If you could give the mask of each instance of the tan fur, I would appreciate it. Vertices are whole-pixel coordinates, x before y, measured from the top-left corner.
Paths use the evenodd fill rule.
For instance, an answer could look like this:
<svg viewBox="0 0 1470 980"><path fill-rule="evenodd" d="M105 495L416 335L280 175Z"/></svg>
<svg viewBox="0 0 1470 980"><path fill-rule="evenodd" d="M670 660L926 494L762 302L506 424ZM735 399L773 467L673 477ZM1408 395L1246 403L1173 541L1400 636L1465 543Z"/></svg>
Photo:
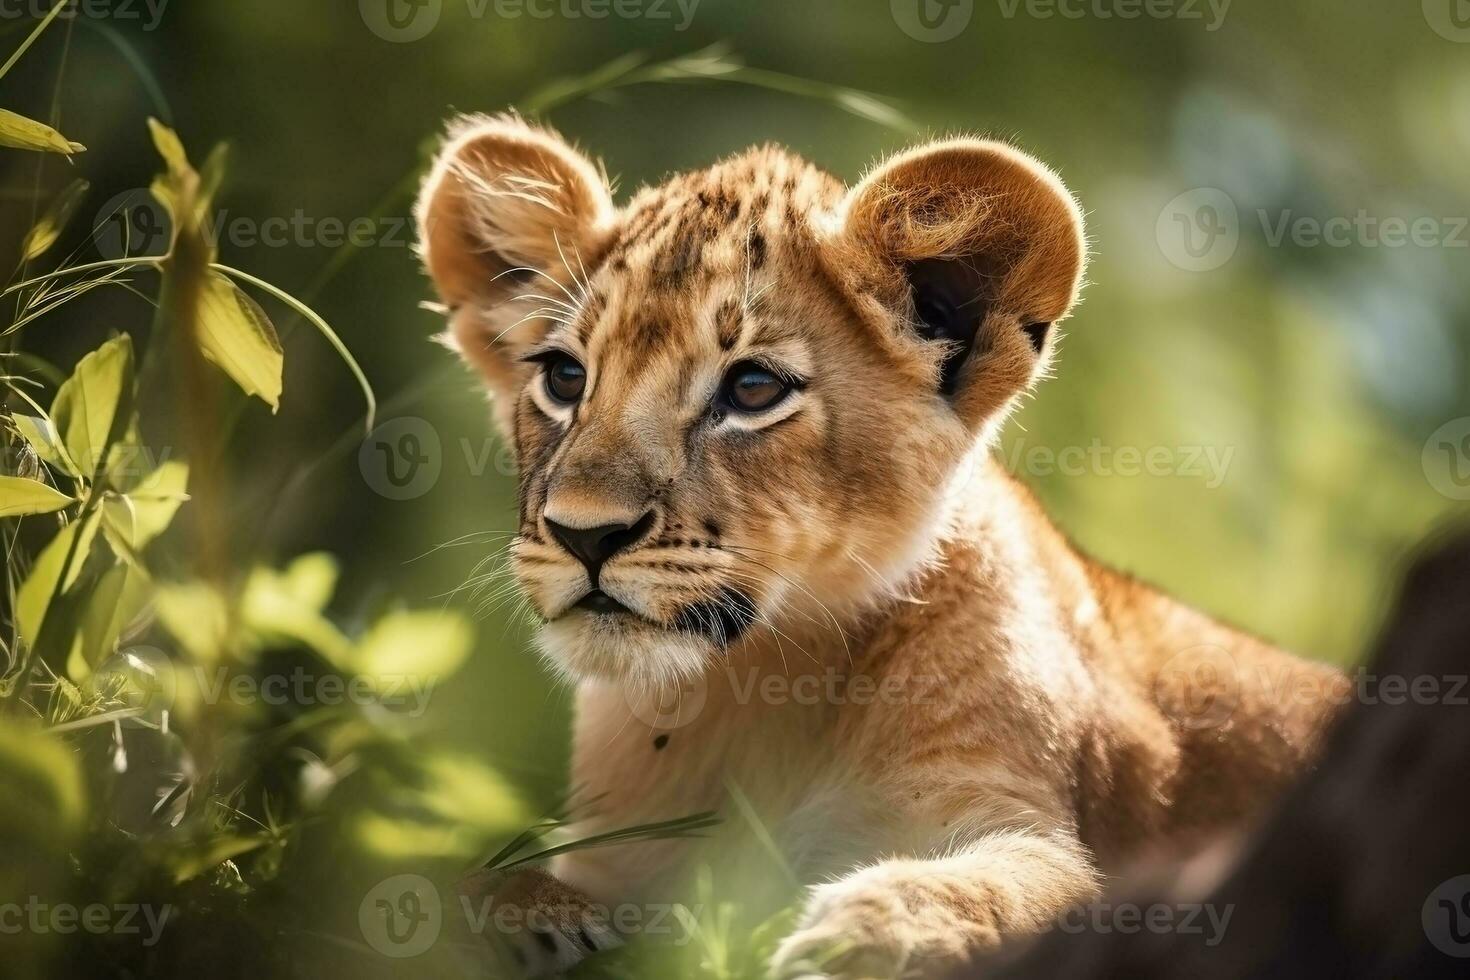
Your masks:
<svg viewBox="0 0 1470 980"><path fill-rule="evenodd" d="M640 193L616 210L597 170L550 133L506 116L457 126L419 203L427 266L453 311L450 334L485 377L520 466L521 533L512 550L516 575L540 616L547 660L578 684L574 783L597 807L582 829L602 829L728 806L732 786L763 819L799 879L815 886L800 924L775 957L777 975L800 975L837 946L848 947L822 969L853 977L942 969L1011 935L1039 930L1067 905L1094 896L1104 872L1150 849L1181 848L1248 819L1301 766L1346 682L1335 673L1277 652L1079 554L990 455L999 426L1053 356L1055 328L1077 299L1085 257L1080 210L1054 174L1010 146L952 139L894 157L851 189L783 150L762 147ZM663 842L572 854L553 870L602 902L670 902L689 869L689 844ZM909 275L912 262L962 262L976 281L979 334L948 398L938 390L945 345L920 337ZM588 574L547 532L546 517L573 528L632 521L652 512L649 533L603 565L600 586L638 616L597 616L572 608L591 586ZM726 370L752 358L779 363L809 382L767 418L752 420L710 408ZM586 393L572 410L548 406L538 369L518 358L554 344L587 368ZM734 643L672 624L702 600L729 609L731 588L751 599L755 621ZM732 819L731 863L750 862L754 840Z"/></svg>

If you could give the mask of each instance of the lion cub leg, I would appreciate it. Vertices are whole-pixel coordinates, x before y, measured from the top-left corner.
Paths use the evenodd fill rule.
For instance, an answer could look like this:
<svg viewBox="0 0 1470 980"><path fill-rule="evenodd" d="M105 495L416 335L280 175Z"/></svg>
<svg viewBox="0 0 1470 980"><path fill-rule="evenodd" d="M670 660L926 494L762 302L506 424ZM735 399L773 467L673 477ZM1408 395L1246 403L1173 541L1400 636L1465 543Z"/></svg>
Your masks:
<svg viewBox="0 0 1470 980"><path fill-rule="evenodd" d="M482 950L499 969L495 975L539 977L559 975L595 953L622 945L622 940L612 926L607 909L594 903L589 897L540 868L529 868L508 875L482 870L459 881L459 899L464 909L463 921L476 940L484 943Z"/></svg>
<svg viewBox="0 0 1470 980"><path fill-rule="evenodd" d="M781 944L772 961L772 976L783 979L818 977L859 978L941 974L944 969L965 962L974 951L996 947L1005 935L1031 933L1043 929L1070 905L1091 900L1097 892L1097 874L1084 848L1071 836L1030 831L1001 831L981 837L967 846L932 859L895 859L864 867L830 883L813 888L797 930Z"/></svg>

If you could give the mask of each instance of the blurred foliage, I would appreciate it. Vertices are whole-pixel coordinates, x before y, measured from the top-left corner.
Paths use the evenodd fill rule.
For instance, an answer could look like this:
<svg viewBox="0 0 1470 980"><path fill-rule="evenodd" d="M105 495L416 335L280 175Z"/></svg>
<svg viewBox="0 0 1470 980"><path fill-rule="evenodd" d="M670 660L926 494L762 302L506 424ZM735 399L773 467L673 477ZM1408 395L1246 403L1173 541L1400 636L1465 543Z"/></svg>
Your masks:
<svg viewBox="0 0 1470 980"><path fill-rule="evenodd" d="M1269 228L1282 216L1454 219L1470 212L1470 60L1413 5L1235 2L1217 30L1191 19L1006 16L1007 4L976 4L968 27L942 44L906 35L883 0L701 0L690 19L496 16L496 6L444 0L437 28L410 44L374 35L355 4L174 2L161 15L0 18L0 262L12 270L1 304L6 463L0 482L7 578L0 750L0 899L169 904L186 915L150 948L123 934L5 936L5 975L435 975L452 973L453 956L391 960L365 945L359 905L382 880L412 871L440 884L508 845L536 814L554 811L564 792L568 699L534 664L523 622L497 592L474 622L461 614L513 525L513 487L474 381L429 339L440 327L411 250L411 197L433 136L451 112L521 106L604 158L621 192L763 140L781 141L848 180L880 154L934 134L965 130L1013 137L1056 167L1086 206L1094 252L1085 301L1067 327L1058 369L1008 429L1002 451L1081 546L1273 641L1341 663L1355 658L1378 619L1406 548L1457 504L1426 473L1425 444L1443 424L1470 416L1465 247L1273 244ZM782 919L752 937L736 891L710 882L664 972L671 976L753 977ZM1239 209L1240 245L1229 262L1199 273L1174 264L1158 229L1171 201L1199 187L1223 190ZM413 496L386 490L361 437L376 420L420 419L436 440L437 478ZM221 684L290 675L364 684L362 703L306 706L218 696ZM1055 466L1058 453L1093 447L1169 452L1167 475L1130 475L1119 465ZM456 680L391 708L388 682L411 674ZM588 969L596 975L659 976L635 947ZM194 169L175 131L192 147L230 143ZM356 242L328 228L358 221L371 230ZM1229 460L1214 476L1197 459Z"/></svg>

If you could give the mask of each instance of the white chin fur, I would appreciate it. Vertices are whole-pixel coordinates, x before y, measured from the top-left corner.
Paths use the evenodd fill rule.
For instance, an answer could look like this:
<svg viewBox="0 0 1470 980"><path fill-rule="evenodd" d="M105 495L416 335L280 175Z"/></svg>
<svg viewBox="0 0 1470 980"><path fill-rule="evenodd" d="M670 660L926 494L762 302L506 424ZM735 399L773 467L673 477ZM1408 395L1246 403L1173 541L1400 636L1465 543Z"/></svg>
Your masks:
<svg viewBox="0 0 1470 980"><path fill-rule="evenodd" d="M652 689L680 683L700 675L718 652L715 646L704 638L674 631L668 631L621 617L608 617L584 613L574 613L544 624L537 636L537 644L544 660L568 681L595 680L616 682Z"/></svg>

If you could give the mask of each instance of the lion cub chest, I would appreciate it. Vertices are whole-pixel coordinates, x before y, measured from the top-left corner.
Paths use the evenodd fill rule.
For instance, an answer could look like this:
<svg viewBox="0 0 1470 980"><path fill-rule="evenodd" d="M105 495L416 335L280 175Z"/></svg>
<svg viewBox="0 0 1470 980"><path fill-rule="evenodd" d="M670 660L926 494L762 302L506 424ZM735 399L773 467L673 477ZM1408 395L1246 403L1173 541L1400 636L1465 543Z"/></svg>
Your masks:
<svg viewBox="0 0 1470 980"><path fill-rule="evenodd" d="M623 889L678 878L696 861L770 861L769 848L760 838L774 841L793 870L803 875L863 858L875 842L859 843L868 833L832 833L849 822L874 827L874 814L883 809L863 764L846 752L839 734L884 697L882 680L846 675L838 669L791 673L749 666L723 665L661 698L633 696L616 685L584 684L578 695L572 783L595 814L577 828L591 831L667 820L706 810L718 810L725 821L706 850L681 840L605 850L586 858Z"/></svg>

